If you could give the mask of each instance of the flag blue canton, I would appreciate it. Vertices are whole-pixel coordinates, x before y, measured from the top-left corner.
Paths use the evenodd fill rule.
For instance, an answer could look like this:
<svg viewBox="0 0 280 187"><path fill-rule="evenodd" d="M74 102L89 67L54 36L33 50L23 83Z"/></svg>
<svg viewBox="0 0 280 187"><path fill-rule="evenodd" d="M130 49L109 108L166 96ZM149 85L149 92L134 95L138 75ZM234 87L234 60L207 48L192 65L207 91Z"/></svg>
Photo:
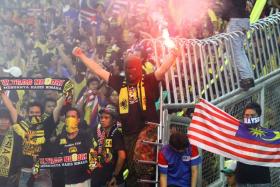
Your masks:
<svg viewBox="0 0 280 187"><path fill-rule="evenodd" d="M236 133L236 137L239 137L247 139L265 143L268 144L280 144L280 135L279 131L275 131L261 127L257 126L240 123L240 125Z"/></svg>

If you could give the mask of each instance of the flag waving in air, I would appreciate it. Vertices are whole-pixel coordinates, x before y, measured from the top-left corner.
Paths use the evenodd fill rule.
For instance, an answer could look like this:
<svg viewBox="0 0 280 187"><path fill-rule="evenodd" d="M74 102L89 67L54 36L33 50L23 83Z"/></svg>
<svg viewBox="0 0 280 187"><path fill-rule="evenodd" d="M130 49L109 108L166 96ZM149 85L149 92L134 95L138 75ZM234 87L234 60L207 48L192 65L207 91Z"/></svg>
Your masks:
<svg viewBox="0 0 280 187"><path fill-rule="evenodd" d="M190 143L210 152L248 164L272 167L280 167L280 131L274 131L254 125L246 124L241 122L235 118L211 104L205 100L201 99L199 103L196 104L194 113L188 132Z"/></svg>

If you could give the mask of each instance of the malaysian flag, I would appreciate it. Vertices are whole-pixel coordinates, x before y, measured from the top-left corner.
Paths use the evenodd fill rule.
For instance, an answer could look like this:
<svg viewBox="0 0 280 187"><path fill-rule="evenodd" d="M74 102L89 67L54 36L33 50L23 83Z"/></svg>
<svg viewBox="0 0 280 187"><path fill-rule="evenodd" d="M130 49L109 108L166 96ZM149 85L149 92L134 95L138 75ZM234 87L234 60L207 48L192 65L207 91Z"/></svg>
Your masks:
<svg viewBox="0 0 280 187"><path fill-rule="evenodd" d="M80 23L91 23L89 24L93 25L97 24L97 20L96 15L97 17L95 9L87 8L82 8L80 11L79 15L79 19Z"/></svg>
<svg viewBox="0 0 280 187"><path fill-rule="evenodd" d="M188 132L190 143L210 152L224 156L247 164L274 167L280 167L280 131L274 131L264 128L243 123L211 104L205 100L201 99L199 103L196 104L194 113Z"/></svg>

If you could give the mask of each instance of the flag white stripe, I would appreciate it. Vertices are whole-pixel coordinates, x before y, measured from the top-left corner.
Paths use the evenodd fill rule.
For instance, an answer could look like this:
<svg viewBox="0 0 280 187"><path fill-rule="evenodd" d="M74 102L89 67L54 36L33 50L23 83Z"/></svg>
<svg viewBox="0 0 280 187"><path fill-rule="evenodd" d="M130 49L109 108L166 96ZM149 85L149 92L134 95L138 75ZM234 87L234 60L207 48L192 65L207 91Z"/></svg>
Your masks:
<svg viewBox="0 0 280 187"><path fill-rule="evenodd" d="M85 10L81 10L80 13L85 16L96 16L96 13L84 11Z"/></svg>
<svg viewBox="0 0 280 187"><path fill-rule="evenodd" d="M210 115L210 114L205 111L203 111L199 109L198 108L196 112L200 112L198 113L202 114L208 118L213 120L217 122L218 123L222 124L236 131L237 129L238 131L238 126L234 125L222 120L223 119L220 119ZM203 119L205 120L209 121L207 119ZM199 116L195 116L193 117L197 117Z"/></svg>
<svg viewBox="0 0 280 187"><path fill-rule="evenodd" d="M234 152L235 153L230 153L235 155L240 154L246 156L254 157L256 158L273 159L280 159L280 154L278 153L275 155L270 155L258 153L251 152L242 150L234 147L235 146L230 146L227 144L221 142L215 139L210 138L199 133L192 131L189 134L197 137L204 140L212 143L219 146ZM253 144L250 148L254 149L255 147ZM276 153L275 151L274 153ZM279 152L279 149L278 150Z"/></svg>
<svg viewBox="0 0 280 187"><path fill-rule="evenodd" d="M232 158L232 159L240 161L244 163L252 165L256 165L256 164L268 167L280 167L280 162L267 162L253 161L232 155L232 154L225 152L219 149L217 149L213 147L205 145L205 144L195 140L191 139L190 138L190 143L199 147L203 148L203 149L211 152L228 158Z"/></svg>
<svg viewBox="0 0 280 187"><path fill-rule="evenodd" d="M217 133L213 131L209 131L209 129L201 126L197 124L192 123L192 125L191 127L202 131L208 133L212 134L212 135L221 139L225 141L229 141L234 144L237 145L244 147L253 148L257 149L258 150L274 152L276 151L280 151L280 148L276 148L268 147L260 145L252 144L253 143L248 143L241 141L237 141L233 139L225 137L224 136ZM230 134L229 134L229 136L235 136ZM190 132L192 132L191 130ZM255 147L252 147L253 146Z"/></svg>
<svg viewBox="0 0 280 187"><path fill-rule="evenodd" d="M230 115L224 111L213 105L211 103L207 104L205 103L206 101L202 102L198 104L200 105L207 109L211 111L213 111L219 115L223 116L231 120L233 120L237 122L239 122L239 120ZM209 106L210 104L211 106L211 107Z"/></svg>
<svg viewBox="0 0 280 187"><path fill-rule="evenodd" d="M201 102L196 106L193 121L190 125L188 133L191 144L195 145L201 148L211 152L217 154L240 161L249 164L265 166L272 167L280 167L280 149L279 144L275 145L268 142L267 143L254 141L250 141L250 139L236 137L236 133L240 124L238 120L221 110L205 100L201 100ZM199 114L204 116L198 117ZM236 129L232 131L228 129L234 129ZM232 122L234 124L227 124ZM229 127L234 126L234 128ZM218 119L223 118L225 119Z"/></svg>
<svg viewBox="0 0 280 187"><path fill-rule="evenodd" d="M224 132L233 136L236 134L236 131L233 131L225 129L210 122L206 120L205 120L202 118L196 116L192 118L194 119L192 120L195 120L204 124L205 125L209 126L215 129L216 130L223 132Z"/></svg>
<svg viewBox="0 0 280 187"><path fill-rule="evenodd" d="M230 120L235 120L233 121L238 122L240 121L236 119L232 117L233 118L229 118L227 113L224 113L226 112L220 110L219 108L215 107L215 110L214 110L206 104L204 103L201 103L197 104L204 108L211 111L212 112L219 116L221 116Z"/></svg>
<svg viewBox="0 0 280 187"><path fill-rule="evenodd" d="M215 119L217 122L221 122L230 127L236 129L238 129L238 126L234 124L232 124L228 122L223 120L223 118L227 118L227 116L225 116L217 114L219 116L217 117L212 115L207 112L207 111L199 109L198 107L196 111L197 111L197 112L202 114L211 119ZM236 121L236 123L239 123L239 121ZM214 112L215 114L217 113L215 112Z"/></svg>

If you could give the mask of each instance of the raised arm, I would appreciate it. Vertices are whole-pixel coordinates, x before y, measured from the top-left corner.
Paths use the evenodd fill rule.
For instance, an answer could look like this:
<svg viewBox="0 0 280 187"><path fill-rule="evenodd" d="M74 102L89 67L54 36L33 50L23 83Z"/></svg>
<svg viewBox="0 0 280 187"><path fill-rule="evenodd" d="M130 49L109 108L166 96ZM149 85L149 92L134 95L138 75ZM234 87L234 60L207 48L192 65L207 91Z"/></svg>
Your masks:
<svg viewBox="0 0 280 187"><path fill-rule="evenodd" d="M18 114L18 113L12 102L8 96L4 93L5 92L0 90L1 97L4 104L9 111L12 119L12 122L15 123L17 122Z"/></svg>
<svg viewBox="0 0 280 187"><path fill-rule="evenodd" d="M57 104L53 112L53 114L54 122L57 123L59 119L60 113L66 99L65 95L63 95L57 100Z"/></svg>
<svg viewBox="0 0 280 187"><path fill-rule="evenodd" d="M178 53L177 49L171 49L171 50L168 56L160 66L160 67L155 70L155 76L158 81L162 80L164 77L164 75L169 69L175 61Z"/></svg>
<svg viewBox="0 0 280 187"><path fill-rule="evenodd" d="M79 47L75 47L72 52L74 56L75 56L81 60L91 71L92 72L107 82L109 81L109 79L110 73L104 69L96 62L92 59L88 58Z"/></svg>

